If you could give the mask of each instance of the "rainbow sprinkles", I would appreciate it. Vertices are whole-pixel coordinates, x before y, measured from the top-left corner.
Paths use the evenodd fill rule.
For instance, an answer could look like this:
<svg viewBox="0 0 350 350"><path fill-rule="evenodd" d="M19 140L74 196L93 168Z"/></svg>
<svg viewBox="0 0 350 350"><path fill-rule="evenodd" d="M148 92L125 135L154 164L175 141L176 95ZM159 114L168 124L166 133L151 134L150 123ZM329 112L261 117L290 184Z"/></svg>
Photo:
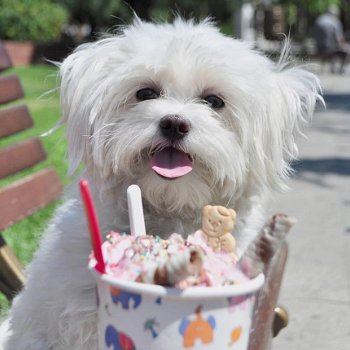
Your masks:
<svg viewBox="0 0 350 350"><path fill-rule="evenodd" d="M202 229L190 234L186 239L174 232L168 239L163 239L146 234L142 205L141 192L140 188L135 185L130 186L127 191L129 215L131 234L112 232L108 235L106 241L101 245L100 235L98 227L97 217L94 211L91 196L88 192L87 182L82 180L81 185L84 201L89 219L94 260L96 258L98 270L112 277L127 281L162 285L167 287L184 288L199 286L204 287L235 285L246 281L250 279L239 269L234 251L235 244L234 239L230 232L233 227L236 215L233 209L228 209L218 206L206 206L203 210Z"/></svg>

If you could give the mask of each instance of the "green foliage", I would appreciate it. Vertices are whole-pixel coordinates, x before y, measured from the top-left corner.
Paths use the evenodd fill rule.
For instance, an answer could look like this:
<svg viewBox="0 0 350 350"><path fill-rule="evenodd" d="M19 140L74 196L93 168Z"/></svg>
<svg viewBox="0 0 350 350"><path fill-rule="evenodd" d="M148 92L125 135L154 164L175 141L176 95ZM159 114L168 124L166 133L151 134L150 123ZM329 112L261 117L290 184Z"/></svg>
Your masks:
<svg viewBox="0 0 350 350"><path fill-rule="evenodd" d="M104 30L116 24L116 17L120 16L123 18L131 16L131 10L125 5L123 0L103 0L105 1L97 0L54 0L54 2L65 7L69 11L71 24L83 24L87 23L91 25L92 31L99 30Z"/></svg>
<svg viewBox="0 0 350 350"><path fill-rule="evenodd" d="M273 0L274 5L275 4L283 4L291 6L296 8L300 8L301 7L306 9L310 14L314 15L318 15L325 12L329 6L329 5L333 4L337 5L341 7L341 0L310 0L306 1L302 0Z"/></svg>
<svg viewBox="0 0 350 350"><path fill-rule="evenodd" d="M181 15L186 18L191 17L198 19L202 19L211 16L218 20L223 21L227 20L228 18L232 18L233 10L232 12L233 4L237 1L223 0L209 0L205 1L189 0L162 0L156 2L152 9L152 14L154 14L167 11L169 17L169 13L173 15L175 13Z"/></svg>
<svg viewBox="0 0 350 350"><path fill-rule="evenodd" d="M140 18L148 20L151 19L170 21L177 15L187 18L203 19L207 17L212 17L217 21L219 25L223 25L228 29L224 32L232 32L232 17L234 12L244 0L207 0L205 1L191 0L107 0L103 1L97 0L54 0L55 2L65 6L70 11L72 24L82 24L86 23L90 25L93 33L105 31L112 28L116 25L121 24L130 23L134 15L133 9Z"/></svg>
<svg viewBox="0 0 350 350"><path fill-rule="evenodd" d="M221 28L222 32L228 35L232 35L233 29L233 17L234 11L238 9L244 0L208 0L204 1L190 0L157 0L150 10L151 18L159 19L160 18L164 20L171 21L175 16L179 15L185 18L193 18L196 20L201 20L209 17L213 19L218 25Z"/></svg>
<svg viewBox="0 0 350 350"><path fill-rule="evenodd" d="M39 43L48 42L53 42L59 39L64 24L67 23L68 18L68 14L65 8L61 5L52 3L50 0L0 0L0 38L4 39L24 41L31 41Z"/></svg>

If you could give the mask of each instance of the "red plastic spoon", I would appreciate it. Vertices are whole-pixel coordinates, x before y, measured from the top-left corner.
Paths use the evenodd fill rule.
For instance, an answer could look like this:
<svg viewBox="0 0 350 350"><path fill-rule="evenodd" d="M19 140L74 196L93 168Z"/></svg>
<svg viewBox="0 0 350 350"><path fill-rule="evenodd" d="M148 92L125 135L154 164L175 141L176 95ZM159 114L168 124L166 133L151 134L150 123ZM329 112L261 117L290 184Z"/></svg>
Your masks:
<svg viewBox="0 0 350 350"><path fill-rule="evenodd" d="M90 191L88 181L86 180L80 180L80 188L81 194L85 208L86 214L88 220L90 235L91 242L93 250L97 263L95 269L101 273L105 273L105 265L101 248L102 244L100 228L99 227L97 215L96 211Z"/></svg>

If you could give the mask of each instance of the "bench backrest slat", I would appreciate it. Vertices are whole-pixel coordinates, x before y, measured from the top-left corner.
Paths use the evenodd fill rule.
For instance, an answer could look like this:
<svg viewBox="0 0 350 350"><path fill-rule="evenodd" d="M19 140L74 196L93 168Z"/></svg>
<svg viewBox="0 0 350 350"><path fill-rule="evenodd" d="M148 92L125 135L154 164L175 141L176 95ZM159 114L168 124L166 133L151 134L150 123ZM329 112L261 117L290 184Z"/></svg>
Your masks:
<svg viewBox="0 0 350 350"><path fill-rule="evenodd" d="M1 76L0 79L0 104L10 102L18 99L23 97L24 96L23 91L21 85L17 76L13 75L8 75L10 76Z"/></svg>
<svg viewBox="0 0 350 350"><path fill-rule="evenodd" d="M0 206L1 210L0 221L0 231L1 231L31 214L39 209L47 206L51 202L59 198L62 193L62 186L58 177L54 169L47 168L12 184L4 188L0 189Z"/></svg>
<svg viewBox="0 0 350 350"><path fill-rule="evenodd" d="M3 109L0 110L0 138L6 137L32 127L33 125L33 121L31 117L27 106L26 105L19 106Z"/></svg>
<svg viewBox="0 0 350 350"><path fill-rule="evenodd" d="M22 170L30 167L46 159L46 154L40 141L36 137L10 146L6 148L0 149L0 179L16 173Z"/></svg>

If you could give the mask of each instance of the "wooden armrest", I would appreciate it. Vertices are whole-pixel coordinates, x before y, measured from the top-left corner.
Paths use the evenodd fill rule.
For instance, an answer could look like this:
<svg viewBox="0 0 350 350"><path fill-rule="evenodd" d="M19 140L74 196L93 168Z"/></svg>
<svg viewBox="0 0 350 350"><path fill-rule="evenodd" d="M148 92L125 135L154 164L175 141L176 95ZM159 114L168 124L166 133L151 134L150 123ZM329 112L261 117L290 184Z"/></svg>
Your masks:
<svg viewBox="0 0 350 350"><path fill-rule="evenodd" d="M288 248L286 243L283 243L279 250L265 269L265 282L262 288L257 295L252 324L252 332L250 336L249 350L265 350L267 349L273 335L273 328L275 316L275 310L279 293L288 253Z"/></svg>
<svg viewBox="0 0 350 350"><path fill-rule="evenodd" d="M0 291L4 293L10 301L15 295L22 287L25 281L25 278L23 273L23 269L19 261L6 244L1 234L0 235Z"/></svg>

